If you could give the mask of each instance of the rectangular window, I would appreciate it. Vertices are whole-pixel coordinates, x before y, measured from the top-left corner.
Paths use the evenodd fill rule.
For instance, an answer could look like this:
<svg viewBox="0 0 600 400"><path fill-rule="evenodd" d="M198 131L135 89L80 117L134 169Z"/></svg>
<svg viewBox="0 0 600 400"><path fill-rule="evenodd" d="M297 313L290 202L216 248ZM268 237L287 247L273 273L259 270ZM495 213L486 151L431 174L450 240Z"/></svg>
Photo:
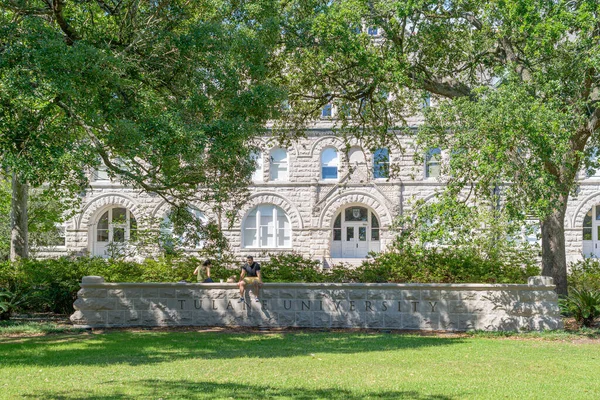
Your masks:
<svg viewBox="0 0 600 400"><path fill-rule="evenodd" d="M342 239L342 230L338 228L334 228L333 233L333 240L336 241L341 241Z"/></svg>
<svg viewBox="0 0 600 400"><path fill-rule="evenodd" d="M435 148L428 151L426 157L425 174L427 178L438 178L441 174L441 152L439 148Z"/></svg>
<svg viewBox="0 0 600 400"><path fill-rule="evenodd" d="M379 29L376 27L369 27L367 30L368 35L375 36L377 36L379 33Z"/></svg>
<svg viewBox="0 0 600 400"><path fill-rule="evenodd" d="M359 227L359 241L366 241L366 232L367 228L365 227Z"/></svg>
<svg viewBox="0 0 600 400"><path fill-rule="evenodd" d="M375 179L384 178L389 178L389 152L387 148L383 148L375 151L373 155L373 175Z"/></svg>
<svg viewBox="0 0 600 400"><path fill-rule="evenodd" d="M326 104L323 108L322 110L321 117L328 118L332 117L332 105L330 104Z"/></svg>

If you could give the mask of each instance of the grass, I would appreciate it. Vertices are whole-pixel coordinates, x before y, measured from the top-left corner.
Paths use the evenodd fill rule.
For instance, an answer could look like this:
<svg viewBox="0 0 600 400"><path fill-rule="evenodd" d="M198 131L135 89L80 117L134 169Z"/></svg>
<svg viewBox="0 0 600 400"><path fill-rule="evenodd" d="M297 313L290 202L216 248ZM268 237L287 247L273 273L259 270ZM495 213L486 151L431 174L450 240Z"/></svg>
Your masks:
<svg viewBox="0 0 600 400"><path fill-rule="evenodd" d="M57 334L40 337L0 337L0 398L89 399L202 399L223 398L246 399L266 398L329 399L443 399L539 398L600 399L600 343L594 340L502 340L477 334L470 336L424 336L377 333L329 333L325 332L251 333L132 331L112 331L107 333Z"/></svg>

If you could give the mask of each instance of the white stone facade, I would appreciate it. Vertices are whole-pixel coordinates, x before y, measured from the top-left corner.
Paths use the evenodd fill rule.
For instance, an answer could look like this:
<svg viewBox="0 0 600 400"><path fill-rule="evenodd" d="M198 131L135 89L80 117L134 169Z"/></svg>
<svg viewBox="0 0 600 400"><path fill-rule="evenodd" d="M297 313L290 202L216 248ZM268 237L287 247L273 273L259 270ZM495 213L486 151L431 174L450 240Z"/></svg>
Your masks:
<svg viewBox="0 0 600 400"><path fill-rule="evenodd" d="M280 147L267 137L261 139L259 146L262 150L258 164L262 167L255 175L248 200L239 213L232 228L224 231L234 252L240 256L295 251L308 257L329 263L338 259L357 260L365 257L368 251L383 251L393 238L390 227L396 218L411 207L415 200L430 200L443 185L439 178L428 178L425 165L415 165L413 148L409 137L403 140L402 150L391 147L388 151L390 168L400 171L390 179L374 177L373 153L356 142L347 153L341 139L333 135L330 129L310 129L306 136L286 149L288 159L272 161L271 151ZM81 212L69 221L66 227L65 246L51 249L39 249L39 256L53 256L72 253L87 253L101 256L97 240L101 235L100 225L106 225L107 210L117 208L129 210L128 216L138 229L158 229L157 223L169 212L169 205L158 196L125 187L100 175L84 195ZM572 261L581 258L583 252L600 254L600 208L585 220L586 214L600 204L600 176L582 178L576 196L570 199L565 222L568 260ZM327 164L337 167L337 178L323 179L323 165L321 157L325 149L337 149L338 159ZM366 220L351 222L345 220L345 208L368 210ZM195 204L207 218L214 218L209 204ZM584 242L584 222L588 225L586 238ZM111 235L119 236L124 233L111 230ZM245 240L244 229L252 231ZM276 180L274 175L280 174L283 179ZM342 218L335 227L338 214ZM261 205L262 214L256 212ZM373 232L375 224L379 232Z"/></svg>

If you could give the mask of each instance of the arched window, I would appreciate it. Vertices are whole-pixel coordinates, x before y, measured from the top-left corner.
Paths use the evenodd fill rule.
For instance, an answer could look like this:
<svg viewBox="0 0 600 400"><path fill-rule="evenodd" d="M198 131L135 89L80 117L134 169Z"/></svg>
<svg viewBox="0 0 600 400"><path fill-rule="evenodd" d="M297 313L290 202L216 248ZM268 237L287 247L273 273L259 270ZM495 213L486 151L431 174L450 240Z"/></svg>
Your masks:
<svg viewBox="0 0 600 400"><path fill-rule="evenodd" d="M260 205L251 210L245 219L243 225L243 248L291 248L291 227L288 216L282 209L276 206L264 204L266 205Z"/></svg>
<svg viewBox="0 0 600 400"><path fill-rule="evenodd" d="M94 249L93 254L99 256L114 256L123 252L123 247L126 243L136 241L137 239L137 221L131 212L125 208L119 207L113 207L104 212L100 217L96 225Z"/></svg>
<svg viewBox="0 0 600 400"><path fill-rule="evenodd" d="M288 164L288 155L286 150L279 148L271 150L270 157L270 179L273 181L286 181L289 179Z"/></svg>
<svg viewBox="0 0 600 400"><path fill-rule="evenodd" d="M321 178L324 180L338 180L338 171L339 159L337 150L334 148L327 148L322 151L321 157Z"/></svg>
<svg viewBox="0 0 600 400"><path fill-rule="evenodd" d="M441 152L440 148L433 148L428 151L426 156L425 165L425 178L432 178L439 177L441 173Z"/></svg>
<svg viewBox="0 0 600 400"><path fill-rule="evenodd" d="M251 157L252 161L254 161L256 168L252 176L252 181L257 182L262 182L264 178L263 173L263 161L262 152L258 150L251 152Z"/></svg>
<svg viewBox="0 0 600 400"><path fill-rule="evenodd" d="M382 178L389 178L389 152L387 148L382 148L376 150L373 154L373 175L375 179Z"/></svg>
<svg viewBox="0 0 600 400"><path fill-rule="evenodd" d="M188 226L182 227L183 231L176 231L175 227L170 217L170 213L166 213L160 225L160 240L166 249L171 248L181 247L189 249L200 248L204 247L204 242L201 237L201 232L198 231L198 227L207 223L209 219L200 210L191 207L187 209L190 213L192 218Z"/></svg>

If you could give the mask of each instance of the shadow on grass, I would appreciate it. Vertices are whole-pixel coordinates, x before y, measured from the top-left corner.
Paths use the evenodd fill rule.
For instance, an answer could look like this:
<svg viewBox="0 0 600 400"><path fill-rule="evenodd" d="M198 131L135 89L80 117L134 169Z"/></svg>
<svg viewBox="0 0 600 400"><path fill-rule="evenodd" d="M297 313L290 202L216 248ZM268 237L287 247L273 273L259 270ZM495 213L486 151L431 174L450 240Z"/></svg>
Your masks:
<svg viewBox="0 0 600 400"><path fill-rule="evenodd" d="M381 351L408 350L426 347L447 346L463 342L462 338L449 338L380 334L334 333L320 333L230 334L198 332L170 332L154 333L117 332L99 335L61 335L57 337L27 338L0 341L0 358L3 366L20 365L52 366L73 365L104 365L114 363L134 365L152 364L184 359L220 359L253 358L262 359L301 356L308 356L313 353L348 354Z"/></svg>
<svg viewBox="0 0 600 400"><path fill-rule="evenodd" d="M280 388L261 385L248 385L232 383L218 383L206 381L173 380L169 381L149 380L128 383L128 391L136 394L127 394L119 393L103 395L98 393L90 394L79 392L69 392L65 391L51 392L46 391L24 396L28 398L60 399L64 400L77 399L98 399L102 400L117 399L160 398L194 399L215 398L253 399L262 398L290 398L303 400L314 399L355 400L368 398L375 399L401 399L424 400L449 400L457 397L441 395L426 395L413 390L403 391L362 392L358 394L352 391L341 389Z"/></svg>

